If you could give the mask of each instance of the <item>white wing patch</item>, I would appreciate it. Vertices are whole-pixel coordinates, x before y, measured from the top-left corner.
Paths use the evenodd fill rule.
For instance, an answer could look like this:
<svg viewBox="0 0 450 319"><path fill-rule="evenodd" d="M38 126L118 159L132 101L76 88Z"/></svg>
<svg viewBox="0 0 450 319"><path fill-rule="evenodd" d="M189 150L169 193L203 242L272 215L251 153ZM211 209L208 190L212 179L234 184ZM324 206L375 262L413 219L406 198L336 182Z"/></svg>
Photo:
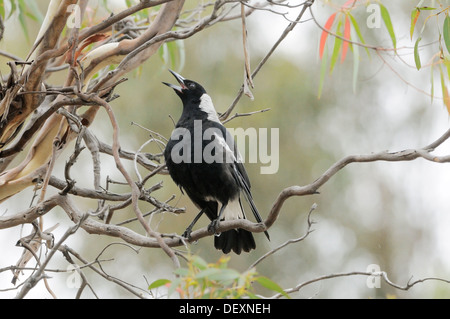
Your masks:
<svg viewBox="0 0 450 319"><path fill-rule="evenodd" d="M206 94L201 95L199 108L204 112L208 114L207 119L218 123L220 123L219 119L211 98L208 94L204 93Z"/></svg>
<svg viewBox="0 0 450 319"><path fill-rule="evenodd" d="M236 160L236 158L233 151L232 151L227 143L224 138L215 132L214 133L215 139L219 144L219 149L223 149L224 150L226 155L225 159L226 163L234 163Z"/></svg>

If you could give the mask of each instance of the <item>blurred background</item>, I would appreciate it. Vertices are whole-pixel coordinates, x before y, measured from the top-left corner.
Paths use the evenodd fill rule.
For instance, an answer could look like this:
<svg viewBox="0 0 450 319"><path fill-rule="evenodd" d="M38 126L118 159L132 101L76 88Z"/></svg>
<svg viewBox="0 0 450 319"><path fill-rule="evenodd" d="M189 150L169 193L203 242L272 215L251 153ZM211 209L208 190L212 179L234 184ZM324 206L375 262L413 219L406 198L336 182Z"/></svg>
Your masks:
<svg viewBox="0 0 450 319"><path fill-rule="evenodd" d="M317 98L320 81L319 39L322 32L307 15L288 36L254 79L253 101L243 96L234 112L243 113L269 108L268 112L237 118L225 124L230 128L279 128L279 168L276 174L266 175L260 173L261 163L246 163L255 201L263 217L267 216L271 206L282 189L294 185L307 185L324 173L332 164L346 156L424 147L448 130L449 116L437 88L433 98L416 88L430 92L432 78L440 75L426 67L419 71L414 67L413 46L409 33L412 4L408 1L384 2L390 13L397 37L400 59L391 52L381 52L383 60L372 50L369 57L361 48L356 92L352 90L353 58L350 53L343 63L338 62L332 74L326 74L321 97ZM257 272L270 278L286 289L323 275L356 271L371 271L370 265L378 265L380 270L386 271L391 281L403 286L409 281L429 277L450 278L450 236L448 229L450 222L450 171L447 164L439 164L419 159L411 162L379 162L350 164L327 182L317 195L291 198L287 200L276 223L270 230L271 242L261 234L255 234L257 249L249 254L231 255L230 267L242 271L265 253L288 240L304 236L307 226L307 215L314 202L318 205L312 216L314 231L303 241L289 245L257 265ZM181 112L181 100L162 81L175 83L168 70L169 65L156 54L115 90L121 96L111 103L120 122L122 148L136 152L150 137L148 132L130 123L134 122L168 137ZM185 63L175 62L183 76L201 83L212 97L218 113L224 112L235 98L243 80L243 55L241 21L237 20L215 25L182 42ZM435 281L421 283L406 291L395 289L381 281L381 288L369 288L365 276L350 276L321 281L301 289L293 298L450 298L450 285ZM173 264L159 249L138 249L138 253L123 245L114 245L107 248L100 258L115 260L102 263L103 268L111 275L132 283L145 290L149 283L158 278L173 278ZM247 18L251 63L253 68L259 63L289 23L284 17L267 11L258 11ZM150 224L160 232L181 234L197 212L187 197L183 195L168 176L156 175L147 184L163 182L164 187L152 195L163 201L176 196L170 203L179 207L186 207L187 213L180 215L165 213L153 216ZM88 260L94 260L108 243L117 243L121 240L88 234L81 230L65 242ZM29 232L28 228L16 227L0 231L0 268L16 264L23 250L14 246L18 239ZM0 48L25 58L32 43L18 27L13 31L15 20L7 22L5 35ZM366 42L381 47L393 47L383 23L379 28L367 28L364 22L369 14L364 8L355 12ZM131 297L122 289L86 270L98 295L105 298ZM49 273L51 287L59 297L73 298L76 292L67 273ZM90 153L84 150L73 169L78 174L77 186L92 187ZM29 206L33 193L31 189L0 205L0 215L23 211ZM222 254L213 248L213 238L209 237L189 246L189 250L210 262L216 262ZM61 209L54 209L45 216L45 228L59 223L55 236L61 235L72 224ZM104 142L111 143L111 124L102 110L91 129ZM17 294L10 282L11 272L0 272L0 298L9 298ZM110 157L102 156L103 185L107 176L123 182ZM318 0L311 9L322 26L334 9ZM63 176L64 161L74 150L70 146L60 158L54 174ZM51 298L41 282L27 297ZM130 209L116 213L111 223L117 223L135 216ZM53 259L50 268L66 268L67 264L60 254ZM82 210L96 209L96 201L82 200L77 203ZM28 20L29 38L33 40L39 24ZM447 141L435 152L439 155L450 154L450 148ZM160 153L158 144L152 143L142 151ZM425 29L431 43L436 39L436 30ZM56 84L66 76L63 71L49 80ZM7 75L6 59L0 56L0 70ZM434 53L435 47L427 46L422 49L423 56ZM126 226L142 233L141 226L135 221ZM114 185L112 191L123 192L128 188ZM141 204L142 212L150 211L154 207ZM196 227L207 226L208 220L202 219ZM87 289L82 297L91 298L92 294ZM287 16L294 19L298 11ZM126 166L133 172L132 163Z"/></svg>

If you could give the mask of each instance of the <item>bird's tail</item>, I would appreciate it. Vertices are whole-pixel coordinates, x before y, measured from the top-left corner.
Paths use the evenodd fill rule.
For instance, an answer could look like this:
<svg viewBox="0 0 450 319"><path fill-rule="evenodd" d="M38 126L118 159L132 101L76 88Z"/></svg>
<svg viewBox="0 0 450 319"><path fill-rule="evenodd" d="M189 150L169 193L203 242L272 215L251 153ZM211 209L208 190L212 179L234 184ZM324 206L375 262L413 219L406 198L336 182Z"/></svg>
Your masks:
<svg viewBox="0 0 450 319"><path fill-rule="evenodd" d="M251 250L256 248L256 246L252 233L246 230L242 229L233 229L226 231L219 234L214 237L214 245L216 249L221 250L227 255L232 249L236 254L241 254L241 251L248 252Z"/></svg>

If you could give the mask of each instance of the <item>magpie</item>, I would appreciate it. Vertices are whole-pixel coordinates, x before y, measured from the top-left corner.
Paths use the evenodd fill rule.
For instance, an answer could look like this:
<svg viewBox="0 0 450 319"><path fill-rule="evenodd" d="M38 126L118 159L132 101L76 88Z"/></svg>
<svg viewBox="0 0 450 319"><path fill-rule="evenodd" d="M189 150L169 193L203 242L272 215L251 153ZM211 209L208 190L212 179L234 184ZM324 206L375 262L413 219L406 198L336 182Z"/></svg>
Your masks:
<svg viewBox="0 0 450 319"><path fill-rule="evenodd" d="M237 255L243 251L248 252L256 247L252 233L243 229L233 229L217 234L216 231L220 221L246 218L240 196L242 192L252 211L257 222L263 222L250 192L250 182L233 138L227 129L221 124L211 98L199 83L186 79L172 70L169 70L178 82L179 86L164 82L162 83L173 89L180 98L183 104L183 111L165 148L164 155L169 173L173 180L180 188L183 193L185 192L200 211L182 236L189 238L192 228L199 218L205 213L211 221L207 230L215 233L214 242L214 247L227 255L232 249ZM264 231L266 236L270 240L268 232Z"/></svg>

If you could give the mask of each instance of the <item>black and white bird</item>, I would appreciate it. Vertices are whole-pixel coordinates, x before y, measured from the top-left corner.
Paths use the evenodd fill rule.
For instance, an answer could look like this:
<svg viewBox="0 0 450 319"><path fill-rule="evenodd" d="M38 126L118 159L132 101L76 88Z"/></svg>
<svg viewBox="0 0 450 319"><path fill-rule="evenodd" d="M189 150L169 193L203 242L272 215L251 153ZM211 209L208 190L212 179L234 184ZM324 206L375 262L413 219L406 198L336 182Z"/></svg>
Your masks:
<svg viewBox="0 0 450 319"><path fill-rule="evenodd" d="M212 221L208 229L215 233L220 221L246 218L240 196L243 193L258 223L262 221L251 194L250 189L250 182L238 151L231 135L221 123L219 119L210 96L200 84L185 78L170 69L180 86L162 82L172 88L181 99L183 104L183 110L164 152L165 159L169 173L174 181L190 198L200 211L194 220L185 231L184 236L189 237L193 226L203 213ZM233 229L217 234L214 238L215 248L221 250L226 254L233 250L237 255L243 251L248 252L256 247L252 233L243 229ZM265 236L269 239L269 235L266 231Z"/></svg>

